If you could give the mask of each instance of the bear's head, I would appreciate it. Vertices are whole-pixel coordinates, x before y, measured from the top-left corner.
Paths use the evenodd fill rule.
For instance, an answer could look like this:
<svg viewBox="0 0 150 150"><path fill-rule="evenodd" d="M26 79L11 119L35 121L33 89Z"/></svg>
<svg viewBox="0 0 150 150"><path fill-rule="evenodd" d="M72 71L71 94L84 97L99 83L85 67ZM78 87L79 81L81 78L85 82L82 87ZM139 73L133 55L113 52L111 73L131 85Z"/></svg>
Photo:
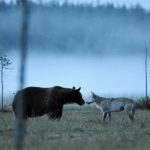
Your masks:
<svg viewBox="0 0 150 150"><path fill-rule="evenodd" d="M73 88L73 102L74 102L80 105L80 106L84 104L85 104L85 102L82 97L82 94L80 93L81 87L80 87L77 89L76 90L74 86Z"/></svg>

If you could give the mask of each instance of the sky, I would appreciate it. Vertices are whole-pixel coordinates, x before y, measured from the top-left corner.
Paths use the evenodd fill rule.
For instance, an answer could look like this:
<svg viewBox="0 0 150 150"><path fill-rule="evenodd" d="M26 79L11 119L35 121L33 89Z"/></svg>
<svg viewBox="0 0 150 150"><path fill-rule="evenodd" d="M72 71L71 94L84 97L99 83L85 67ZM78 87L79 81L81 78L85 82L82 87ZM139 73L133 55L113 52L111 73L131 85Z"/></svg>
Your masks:
<svg viewBox="0 0 150 150"><path fill-rule="evenodd" d="M89 4L95 6L98 4L100 4L113 3L115 7L116 7L120 6L119 7L125 4L127 7L131 7L136 5L139 4L145 9L148 10L150 10L150 0L67 0L70 3L72 3L76 5L81 4ZM32 0L30 1L39 2L44 1L46 3L50 3L48 2L54 1L56 2L57 1L61 4L63 4L66 0ZM4 0L5 1L8 3L11 1L11 2L14 1L13 2L17 0ZM0 0L1 2L2 0Z"/></svg>

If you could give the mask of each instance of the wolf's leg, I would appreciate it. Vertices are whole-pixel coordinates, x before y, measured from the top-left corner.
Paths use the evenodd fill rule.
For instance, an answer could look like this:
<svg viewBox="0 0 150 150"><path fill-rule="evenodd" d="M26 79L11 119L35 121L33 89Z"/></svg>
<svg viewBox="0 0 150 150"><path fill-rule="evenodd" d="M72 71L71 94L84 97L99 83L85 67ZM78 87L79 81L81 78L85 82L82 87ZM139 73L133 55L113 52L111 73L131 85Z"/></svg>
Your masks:
<svg viewBox="0 0 150 150"><path fill-rule="evenodd" d="M131 106L133 105L128 104L126 106L125 104L125 108L124 106L126 113L127 111L127 114L130 120L133 121L134 121L134 116L135 110L132 109L135 109Z"/></svg>
<svg viewBox="0 0 150 150"><path fill-rule="evenodd" d="M128 114L130 120L133 121L134 121L134 115L131 113Z"/></svg>
<svg viewBox="0 0 150 150"><path fill-rule="evenodd" d="M104 123L107 116L107 113L105 111L103 114L103 121Z"/></svg>
<svg viewBox="0 0 150 150"><path fill-rule="evenodd" d="M134 121L135 109L133 108L131 112L131 117L132 119L130 120Z"/></svg>
<svg viewBox="0 0 150 150"><path fill-rule="evenodd" d="M125 108L126 111L130 120L133 121L134 121L135 108L131 108L131 107L132 106L128 107L128 104Z"/></svg>
<svg viewBox="0 0 150 150"><path fill-rule="evenodd" d="M134 121L134 115L135 111L133 110L126 110L127 113L130 120L133 121Z"/></svg>
<svg viewBox="0 0 150 150"><path fill-rule="evenodd" d="M111 112L108 113L109 117L109 122L111 122Z"/></svg>

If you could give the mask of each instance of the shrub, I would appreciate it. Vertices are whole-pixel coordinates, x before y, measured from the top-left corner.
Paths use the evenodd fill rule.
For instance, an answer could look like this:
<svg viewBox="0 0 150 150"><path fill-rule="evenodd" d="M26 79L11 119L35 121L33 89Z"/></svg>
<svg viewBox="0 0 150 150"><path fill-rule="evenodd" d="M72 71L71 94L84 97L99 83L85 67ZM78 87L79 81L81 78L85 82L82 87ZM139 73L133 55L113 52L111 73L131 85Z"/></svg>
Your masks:
<svg viewBox="0 0 150 150"><path fill-rule="evenodd" d="M138 99L136 103L136 107L139 109L143 109L141 110L146 109L150 110L150 97L148 97L148 101L146 98L142 98Z"/></svg>

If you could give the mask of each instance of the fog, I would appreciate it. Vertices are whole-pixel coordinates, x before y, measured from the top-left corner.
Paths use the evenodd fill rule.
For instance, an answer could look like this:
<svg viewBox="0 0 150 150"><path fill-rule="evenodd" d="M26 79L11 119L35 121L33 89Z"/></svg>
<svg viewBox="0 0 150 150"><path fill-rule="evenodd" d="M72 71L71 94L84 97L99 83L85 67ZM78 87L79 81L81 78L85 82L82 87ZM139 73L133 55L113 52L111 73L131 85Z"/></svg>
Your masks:
<svg viewBox="0 0 150 150"><path fill-rule="evenodd" d="M65 87L81 86L84 97L89 97L91 91L92 91L102 96L111 97L118 97L122 96L131 97L141 97L145 95L145 75L144 73L145 47L144 43L147 42L148 50L149 51L150 30L149 26L150 22L150 12L146 11L139 6L130 9L125 7L116 8L114 5L101 5L95 8L90 6L76 6L65 4L61 6L54 4L46 6L40 5L30 4L29 32L28 39L28 56L26 78L26 86L32 86L49 87L57 85ZM19 89L18 85L19 79L19 50L20 34L21 12L21 7L14 5L6 5L2 3L0 6L0 29L0 50L12 60L12 66L13 70L5 70L4 75L4 91L5 97L9 96L13 97L14 93ZM149 54L148 56L148 69L150 65ZM148 70L148 76L149 78L150 70ZM150 82L148 78L148 86Z"/></svg>
<svg viewBox="0 0 150 150"><path fill-rule="evenodd" d="M96 54L101 55L116 55L121 54L134 55L138 54L143 55L144 43L146 40L149 44L150 34L150 30L149 26L150 22L150 13L145 12L143 9L138 6L133 9L128 9L124 7L115 9L113 5L103 6L103 5L96 8L91 7L63 5L64 6L53 5L49 6L33 5L33 3L30 7L31 11L30 10L29 39L29 48L33 51L50 51L54 53L82 53L80 54L88 53L92 55ZM1 22L0 23L0 48L6 51L11 51L19 48L21 15L21 11L19 6L12 6L6 7L3 6L1 10L0 17Z"/></svg>
<svg viewBox="0 0 150 150"><path fill-rule="evenodd" d="M123 96L136 98L144 96L145 92L145 86L144 63L144 57L111 57L107 57L91 56L87 55L83 56L73 55L51 55L48 53L40 53L35 54L30 52L28 58L26 80L26 86L32 86L49 87L57 85L72 88L73 86L77 87L81 86L82 88L81 92L85 97L89 97L91 92L92 91L102 96L109 97L114 97ZM13 64L14 70L5 71L5 95L10 94L11 98L18 88L18 72L19 62L18 55L13 53L9 55L10 59L12 57ZM148 74L150 73L150 69L148 69ZM147 64L150 65L150 60ZM150 80L147 84L149 85Z"/></svg>

